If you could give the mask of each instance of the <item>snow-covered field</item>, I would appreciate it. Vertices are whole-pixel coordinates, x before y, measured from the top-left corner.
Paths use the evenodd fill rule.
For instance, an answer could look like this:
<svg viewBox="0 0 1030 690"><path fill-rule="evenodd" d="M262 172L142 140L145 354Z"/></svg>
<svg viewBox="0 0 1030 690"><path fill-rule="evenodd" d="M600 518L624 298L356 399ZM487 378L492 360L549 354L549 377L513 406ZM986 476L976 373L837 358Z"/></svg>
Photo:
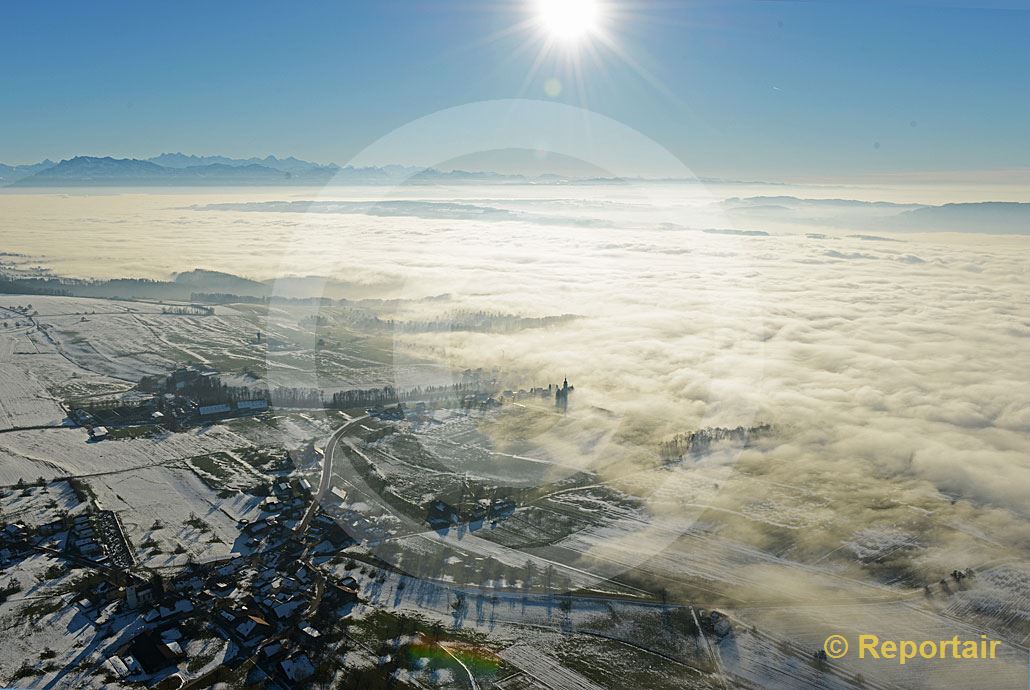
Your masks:
<svg viewBox="0 0 1030 690"><path fill-rule="evenodd" d="M183 564L190 555L199 561L223 557L229 554L250 552L240 542L240 519L254 520L260 513L261 498L239 493L229 499L221 498L203 483L195 473L185 467L158 466L90 478L89 483L101 508L112 510L118 515L130 542L135 546L138 558L145 565L152 567Z"/></svg>
<svg viewBox="0 0 1030 690"><path fill-rule="evenodd" d="M4 392L0 400L0 430L34 426L58 426L65 420L65 412L38 382L29 377L24 370L0 359L0 391ZM0 357L5 344L0 341Z"/></svg>
<svg viewBox="0 0 1030 690"><path fill-rule="evenodd" d="M28 486L23 489L1 489L0 505L6 515L17 516L18 520L30 526L38 526L57 519L60 512L65 512L73 516L85 508L67 482L49 482L44 486Z"/></svg>
<svg viewBox="0 0 1030 690"><path fill-rule="evenodd" d="M65 413L56 400L32 374L31 369L25 366L30 358L25 352L24 332L8 333L0 332L0 430L33 426L58 426L65 420Z"/></svg>
<svg viewBox="0 0 1030 690"><path fill-rule="evenodd" d="M119 439L91 443L85 429L68 428L16 431L0 434L0 484L13 484L20 478L33 480L41 476L45 478L98 475L163 464L172 461L218 451L251 446L248 440L222 426L212 426L192 429L182 433L166 433L150 438Z"/></svg>

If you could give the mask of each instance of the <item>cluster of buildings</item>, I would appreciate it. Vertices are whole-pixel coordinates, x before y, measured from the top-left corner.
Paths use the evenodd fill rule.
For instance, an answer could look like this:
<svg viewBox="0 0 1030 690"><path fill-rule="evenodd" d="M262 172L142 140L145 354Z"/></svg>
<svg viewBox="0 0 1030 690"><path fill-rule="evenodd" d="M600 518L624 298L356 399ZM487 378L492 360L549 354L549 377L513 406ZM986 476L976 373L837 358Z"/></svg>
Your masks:
<svg viewBox="0 0 1030 690"><path fill-rule="evenodd" d="M427 507L425 521L434 530L445 531L454 526L466 524L473 528L486 522L500 522L512 516L517 508L515 500L510 497L497 497L492 499L482 498L469 501L460 500L457 505L438 499L430 501Z"/></svg>
<svg viewBox="0 0 1030 690"><path fill-rule="evenodd" d="M462 410L484 410L499 407L506 403L512 403L528 399L543 400L553 399L557 408L564 412L568 407L569 396L574 390L566 378L561 386L550 384L546 387L535 387L517 390L510 389L500 390L495 381L484 385L482 379L466 371L463 380L470 379L473 384L461 384L474 386L474 390L461 395L459 401ZM393 421L420 421L425 419L429 410L428 402L417 402L409 408L403 401L392 405L367 409L369 415L376 418Z"/></svg>
<svg viewBox="0 0 1030 690"><path fill-rule="evenodd" d="M183 428L192 424L228 417L262 413L270 409L267 398L247 399L238 399L230 389L222 384L217 371L202 365L188 365L174 370L162 381L156 383L157 388L152 403L155 409L151 415L155 420L174 429Z"/></svg>
<svg viewBox="0 0 1030 690"><path fill-rule="evenodd" d="M239 650L208 670L213 684L219 675L248 659L256 660L252 674L265 679L273 679L290 686L311 677L319 660L325 655L327 634L333 623L346 615L359 599L359 586L353 578L337 579L317 569L304 558L302 545L276 545L258 553L191 567L174 579L132 577L124 589L124 608L137 616L141 627L131 639L108 651L102 666L108 673L130 681L143 681L151 685L184 676L183 667L198 659L189 652L202 639L221 638L221 649Z"/></svg>
<svg viewBox="0 0 1030 690"><path fill-rule="evenodd" d="M535 399L544 400L553 399L557 408L564 412L568 407L569 395L575 390L565 378L562 385L550 384L546 387L534 387L529 389L511 390L504 390L498 395L500 402L516 402L520 400Z"/></svg>
<svg viewBox="0 0 1030 690"><path fill-rule="evenodd" d="M312 520L303 519L313 499L309 480L295 475L278 478L261 490L266 494L258 520L240 522L239 555L200 564L191 560L173 575L163 575L138 566L115 514L87 507L60 513L58 519L36 526L17 521L0 526L0 569L43 550L58 562L53 578L74 568L89 568L87 578L76 580L75 589L66 595L67 602L95 626L100 643L97 669L111 682L143 683L150 687L177 688L187 682L196 687L209 687L248 659L256 661L249 673L289 688L311 677L339 640L332 629L360 599L358 581L323 565L355 541L318 505ZM0 582L0 598L19 590L7 592ZM220 650L218 660L212 660L214 648Z"/></svg>
<svg viewBox="0 0 1030 690"><path fill-rule="evenodd" d="M108 429L104 426L151 424L164 426L174 431L194 425L230 417L260 414L271 409L267 396L254 397L254 391L230 388L222 383L216 370L203 365L187 365L176 369L166 376L143 377L133 396L115 400L91 400L86 409L74 409L71 415L72 419L89 430L92 441L107 437Z"/></svg>
<svg viewBox="0 0 1030 690"><path fill-rule="evenodd" d="M133 671L150 676L189 661L182 629L199 625L240 649L236 663L248 657L257 659L254 672L290 686L310 678L325 650L327 630L359 600L359 584L351 577L338 578L314 565L315 552L336 552L354 542L329 516L320 513L302 530L301 519L311 500L311 485L306 479L294 477L275 480L262 504L262 518L241 526L248 553L222 561L190 566L174 580L134 578L124 589L125 607L139 611L146 629L114 654L134 680ZM119 663L111 658L111 668L120 670Z"/></svg>

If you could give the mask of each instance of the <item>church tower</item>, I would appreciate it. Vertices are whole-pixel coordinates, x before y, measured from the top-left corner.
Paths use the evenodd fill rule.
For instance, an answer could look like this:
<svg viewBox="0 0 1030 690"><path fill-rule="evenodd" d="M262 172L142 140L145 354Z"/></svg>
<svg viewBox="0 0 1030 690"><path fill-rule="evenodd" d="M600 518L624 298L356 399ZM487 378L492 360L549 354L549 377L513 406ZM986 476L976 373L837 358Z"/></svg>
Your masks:
<svg viewBox="0 0 1030 690"><path fill-rule="evenodd" d="M574 387L570 386L567 377L565 377L563 384L560 388L556 387L555 400L555 406L564 413L567 412L568 404L568 397L570 392L574 390Z"/></svg>

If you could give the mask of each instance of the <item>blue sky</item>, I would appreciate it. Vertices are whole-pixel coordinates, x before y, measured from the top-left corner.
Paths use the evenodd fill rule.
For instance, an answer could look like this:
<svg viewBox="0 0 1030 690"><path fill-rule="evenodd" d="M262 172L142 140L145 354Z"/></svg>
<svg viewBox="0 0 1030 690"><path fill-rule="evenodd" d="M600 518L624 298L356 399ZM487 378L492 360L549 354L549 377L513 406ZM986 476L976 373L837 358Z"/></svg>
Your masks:
<svg viewBox="0 0 1030 690"><path fill-rule="evenodd" d="M608 34L635 67L595 40L602 61L584 60L578 78L569 67L568 52L557 51L532 70L541 40L538 30L504 31L533 16L533 0L387 0L374 2L4 3L0 28L4 69L0 84L0 162L17 163L82 154L145 157L165 151L246 156L270 153L343 163L388 131L440 109L487 99L528 97L584 106L622 122L659 142L699 174L762 179L935 171L980 171L1030 167L1030 40L1030 10L1021 2L800 2L759 1L681 2L610 0ZM550 77L565 85L557 98L544 91Z"/></svg>

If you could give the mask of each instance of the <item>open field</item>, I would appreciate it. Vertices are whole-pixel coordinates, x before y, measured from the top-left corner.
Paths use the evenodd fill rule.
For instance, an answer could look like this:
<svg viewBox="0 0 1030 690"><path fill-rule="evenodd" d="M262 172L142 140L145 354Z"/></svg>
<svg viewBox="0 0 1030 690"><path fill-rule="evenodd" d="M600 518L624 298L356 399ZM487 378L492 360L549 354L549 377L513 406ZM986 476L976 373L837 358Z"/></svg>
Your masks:
<svg viewBox="0 0 1030 690"><path fill-rule="evenodd" d="M158 465L207 453L250 445L247 440L223 427L204 427L181 433L166 433L155 437L111 440L91 444L84 429L68 428L15 431L0 435L0 483L13 485L20 477L29 480L42 476L46 478L114 474L132 469Z"/></svg>
<svg viewBox="0 0 1030 690"><path fill-rule="evenodd" d="M203 560L223 557L231 553L247 552L240 542L239 520L253 519L259 515L261 498L240 493L229 499L223 499L202 482L194 473L181 467L150 467L118 474L94 477L87 480L100 506L118 514L130 541L136 548L141 561L151 567L183 564L188 557Z"/></svg>

